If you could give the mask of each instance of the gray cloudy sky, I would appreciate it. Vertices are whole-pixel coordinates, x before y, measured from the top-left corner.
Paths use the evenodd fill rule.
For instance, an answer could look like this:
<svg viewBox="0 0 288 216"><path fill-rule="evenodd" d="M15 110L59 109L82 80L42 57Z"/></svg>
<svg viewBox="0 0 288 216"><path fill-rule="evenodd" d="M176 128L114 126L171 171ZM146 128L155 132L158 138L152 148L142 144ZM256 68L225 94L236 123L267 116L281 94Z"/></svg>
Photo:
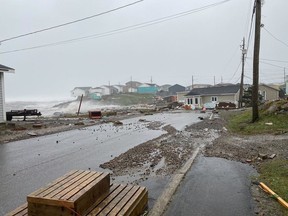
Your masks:
<svg viewBox="0 0 288 216"><path fill-rule="evenodd" d="M114 12L70 25L17 39L4 42L0 45L0 64L15 68L16 74L5 74L6 100L25 99L52 99L69 98L71 90L77 86L90 86L94 87L106 84L123 84L131 79L143 82L150 82L152 76L153 82L159 84L180 84L186 86L191 85L192 75L195 84L200 83L214 84L214 75L217 83L226 82L237 83L240 79L241 68L237 69L240 63L241 55L240 46L243 36L248 37L253 5L254 0L232 0L220 5L195 13L180 17L153 25L107 36L82 40L57 46L51 46L18 52L4 53L8 51L33 47L86 36L99 34L155 20L222 1L222 0L145 0L141 2ZM0 0L1 9L0 18L0 40L46 28L100 13L134 2L133 0L32 0ZM284 82L284 67L288 67L288 0L265 0L262 11L262 22L265 26L261 33L261 59L278 60L272 61L262 60L267 64L261 63L260 82ZM254 33L253 29L246 66L245 83L251 83ZM281 43L270 35L267 30L277 38Z"/></svg>

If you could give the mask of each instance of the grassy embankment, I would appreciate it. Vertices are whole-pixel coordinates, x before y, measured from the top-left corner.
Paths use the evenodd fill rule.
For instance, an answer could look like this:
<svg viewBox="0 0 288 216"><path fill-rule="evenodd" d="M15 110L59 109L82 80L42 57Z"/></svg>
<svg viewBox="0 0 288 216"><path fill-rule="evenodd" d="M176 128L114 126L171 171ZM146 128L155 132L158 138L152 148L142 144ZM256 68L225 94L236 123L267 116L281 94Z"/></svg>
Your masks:
<svg viewBox="0 0 288 216"><path fill-rule="evenodd" d="M251 123L252 115L251 110L245 111L239 114L231 116L228 122L228 127L232 132L247 135L258 134L262 134L267 133L276 135L286 133L288 132L288 116L287 112L280 112L268 113L266 108L259 111L259 119L256 123ZM278 159L271 160L261 164L259 171L260 175L258 179L260 181L267 182L273 191L281 197L288 203L288 158L276 158ZM288 216L288 210L283 209L283 214ZM268 125L264 123L273 123ZM288 149L288 142L287 147Z"/></svg>

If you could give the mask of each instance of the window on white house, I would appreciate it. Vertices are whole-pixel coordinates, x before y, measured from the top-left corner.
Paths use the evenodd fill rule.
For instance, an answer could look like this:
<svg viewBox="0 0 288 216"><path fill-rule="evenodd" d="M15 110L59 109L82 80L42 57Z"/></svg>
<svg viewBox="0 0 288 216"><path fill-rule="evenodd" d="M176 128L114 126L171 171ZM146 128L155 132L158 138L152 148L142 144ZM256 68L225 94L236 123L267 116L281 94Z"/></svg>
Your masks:
<svg viewBox="0 0 288 216"><path fill-rule="evenodd" d="M266 96L267 98L266 93L266 91L259 91L259 94L261 94L263 98L261 99L266 100L267 99Z"/></svg>
<svg viewBox="0 0 288 216"><path fill-rule="evenodd" d="M200 103L198 102L198 98L195 98L195 104L196 104Z"/></svg>
<svg viewBox="0 0 288 216"><path fill-rule="evenodd" d="M218 98L216 96L212 96L211 99L212 102L217 102L218 100Z"/></svg>

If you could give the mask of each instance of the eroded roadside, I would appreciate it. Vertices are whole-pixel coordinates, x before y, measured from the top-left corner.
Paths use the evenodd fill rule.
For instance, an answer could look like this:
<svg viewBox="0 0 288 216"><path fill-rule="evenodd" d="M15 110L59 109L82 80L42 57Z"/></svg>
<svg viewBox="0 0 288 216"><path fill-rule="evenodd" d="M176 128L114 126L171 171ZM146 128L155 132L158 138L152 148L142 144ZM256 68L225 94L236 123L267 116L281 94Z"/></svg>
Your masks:
<svg viewBox="0 0 288 216"><path fill-rule="evenodd" d="M288 134L276 135L263 135L243 136L230 133L226 128L226 120L222 117L228 113L221 112L212 119L207 118L200 122L187 127L182 131L178 131L170 126L163 127L167 133L158 138L149 141L133 148L110 161L101 165L102 168L111 170L113 179L121 183L126 182L137 184L143 184L149 188L149 184L145 184L152 179L160 179L164 185L158 193L163 189L173 174L182 167L191 156L197 147L201 147L202 154L206 157L217 157L244 163L258 170L260 166L268 160L273 160L276 158L288 158L288 151L286 146L288 142ZM252 184L253 179L251 179L251 190L254 202L254 211L255 215L272 215L276 216L283 215L279 210L279 204L272 199L255 185ZM151 126L159 129L162 127L161 123L151 122Z"/></svg>

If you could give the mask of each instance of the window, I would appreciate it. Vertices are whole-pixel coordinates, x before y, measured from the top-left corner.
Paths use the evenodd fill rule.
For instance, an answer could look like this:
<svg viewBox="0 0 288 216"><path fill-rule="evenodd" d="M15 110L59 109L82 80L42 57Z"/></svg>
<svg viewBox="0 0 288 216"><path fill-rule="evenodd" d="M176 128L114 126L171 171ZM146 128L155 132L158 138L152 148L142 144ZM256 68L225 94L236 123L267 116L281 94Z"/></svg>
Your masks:
<svg viewBox="0 0 288 216"><path fill-rule="evenodd" d="M199 104L198 99L199 98L195 98L195 104Z"/></svg>
<svg viewBox="0 0 288 216"><path fill-rule="evenodd" d="M193 103L193 102L192 98L188 98L187 101L188 106L189 105Z"/></svg>
<svg viewBox="0 0 288 216"><path fill-rule="evenodd" d="M212 96L211 99L212 102L217 102L218 100L218 98L216 96Z"/></svg>

